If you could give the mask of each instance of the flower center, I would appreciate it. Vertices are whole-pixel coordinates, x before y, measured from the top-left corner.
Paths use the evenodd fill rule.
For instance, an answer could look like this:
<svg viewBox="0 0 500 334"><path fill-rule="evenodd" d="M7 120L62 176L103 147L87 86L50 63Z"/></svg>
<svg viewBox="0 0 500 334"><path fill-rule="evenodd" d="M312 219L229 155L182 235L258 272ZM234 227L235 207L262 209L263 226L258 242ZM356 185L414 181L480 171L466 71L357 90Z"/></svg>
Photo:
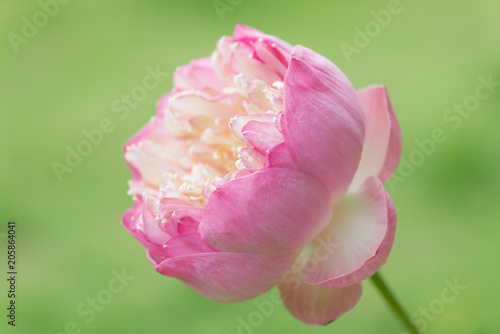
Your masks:
<svg viewBox="0 0 500 334"><path fill-rule="evenodd" d="M198 207L203 207L214 189L227 182L255 171L263 167L266 151L276 144L283 141L277 116L282 112L282 81L277 81L271 86L258 79L249 80L243 73L233 77L233 84L226 87L218 95L200 90L184 90L170 97L159 127L165 132L142 139L138 144L128 147L126 154L127 160L132 161L137 165L143 177L141 181L131 181L129 194L142 196L145 201L155 202L159 201L186 205ZM158 212L157 208L151 207L152 212Z"/></svg>
<svg viewBox="0 0 500 334"><path fill-rule="evenodd" d="M263 167L265 152L259 150L260 141L276 141L273 135L279 139L281 135L276 127L275 118L282 108L282 82L277 82L271 87L259 80L248 80L244 74L234 75L233 86L224 88L221 96L215 97L201 91L185 91L172 97L167 110L164 125L174 137L189 146L189 156L192 166L183 173L173 171L164 175L168 180L165 184L170 185L166 192L178 191L177 197L194 202L205 203L213 190L224 183L257 170ZM269 125L275 129L269 130Z"/></svg>

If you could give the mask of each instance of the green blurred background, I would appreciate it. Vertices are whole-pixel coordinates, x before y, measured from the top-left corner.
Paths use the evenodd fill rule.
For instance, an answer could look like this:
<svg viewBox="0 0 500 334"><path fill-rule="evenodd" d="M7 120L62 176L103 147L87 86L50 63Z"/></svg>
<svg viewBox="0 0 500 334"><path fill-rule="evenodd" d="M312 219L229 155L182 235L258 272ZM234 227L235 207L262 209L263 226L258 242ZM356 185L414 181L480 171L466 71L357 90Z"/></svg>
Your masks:
<svg viewBox="0 0 500 334"><path fill-rule="evenodd" d="M418 149L415 140L429 139L434 128L442 128L447 137L409 176L389 190L398 210L399 222L395 246L382 272L409 312L426 325L425 333L500 333L499 250L500 214L499 205L500 87L478 105L456 129L442 118L448 108L474 94L480 76L500 82L500 1L458 1L402 0L399 13L348 60L340 48L342 42L354 45L355 27L362 29L375 19L370 12L388 9L388 1L239 1L221 1L231 8L219 16L212 1L176 2L148 0L73 1L59 5L59 12L14 52L8 33L22 34L23 16L30 21L42 8L34 1L0 1L0 75L1 229L1 277L6 273L6 221L15 219L18 231L18 293L17 326L13 329L6 325L6 279L1 279L1 333L65 333L67 324L74 321L82 333L237 333L239 322L257 310L253 300L224 306L204 299L177 281L157 274L147 260L142 246L121 227L121 215L133 202L126 194L130 175L122 156L122 146L155 112L155 101L171 89L171 74L121 121L111 110L111 102L141 83L149 65L170 73L178 66L211 53L219 36L232 34L234 24L245 23L294 44L302 44L333 60L358 88L374 83L386 84L403 131L405 159ZM327 327L306 326L293 318L281 305L257 327L240 333L402 333L402 328L369 280L365 282L362 301L351 311ZM95 129L103 118L112 119L115 129L59 183L51 165L55 160L64 163L67 145L73 148L84 138L81 131ZM113 269L136 277L89 321L75 312L80 304L104 292L113 276ZM450 303L439 302L447 281L456 281L467 288ZM262 301L270 298L269 293L256 299ZM423 312L431 306L427 320Z"/></svg>

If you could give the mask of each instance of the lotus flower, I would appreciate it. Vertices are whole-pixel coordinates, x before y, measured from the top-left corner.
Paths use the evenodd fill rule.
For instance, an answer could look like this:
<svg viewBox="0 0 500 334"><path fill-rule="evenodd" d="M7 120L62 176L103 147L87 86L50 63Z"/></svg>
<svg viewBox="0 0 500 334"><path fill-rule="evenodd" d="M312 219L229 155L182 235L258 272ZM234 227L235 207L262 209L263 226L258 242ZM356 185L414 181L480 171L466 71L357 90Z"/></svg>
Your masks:
<svg viewBox="0 0 500 334"><path fill-rule="evenodd" d="M382 186L396 168L401 152L400 130L384 86L371 86L357 92L344 74L329 60L302 45L292 46L277 38L243 25L237 25L233 37L221 37L211 57L196 60L174 71L174 90L159 100L156 116L125 145L125 158L133 174L129 193L133 196L134 205L123 217L124 226L147 249L147 256L158 273L178 279L206 298L223 303L243 301L260 295L277 285L285 306L297 319L310 324L327 324L355 306L362 293L361 282L375 273L386 261L395 237L396 213L391 198Z"/></svg>

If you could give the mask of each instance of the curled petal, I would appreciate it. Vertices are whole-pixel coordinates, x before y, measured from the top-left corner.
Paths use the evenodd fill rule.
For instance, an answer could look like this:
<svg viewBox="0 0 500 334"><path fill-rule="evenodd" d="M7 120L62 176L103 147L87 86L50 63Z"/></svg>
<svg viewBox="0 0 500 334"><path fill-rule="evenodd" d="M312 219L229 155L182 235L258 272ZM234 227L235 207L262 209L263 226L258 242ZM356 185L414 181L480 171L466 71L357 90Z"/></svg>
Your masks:
<svg viewBox="0 0 500 334"><path fill-rule="evenodd" d="M211 58L211 62L215 72L219 79L229 86L233 83L233 74L230 67L231 47L232 39L229 37L222 37L217 43L217 48L212 54Z"/></svg>
<svg viewBox="0 0 500 334"><path fill-rule="evenodd" d="M193 206L174 204L162 204L170 200L170 198L163 198L158 202L161 206L156 219L160 222L160 227L167 233L172 236L176 236L184 233L197 231L201 218L202 209Z"/></svg>
<svg viewBox="0 0 500 334"><path fill-rule="evenodd" d="M122 222L126 229L146 248L154 253L164 255L163 244L168 240L170 236L162 230L159 227L153 216L145 209L141 199L138 199L134 204L132 208L126 211L123 216Z"/></svg>
<svg viewBox="0 0 500 334"><path fill-rule="evenodd" d="M248 43L253 42L257 40L262 39L265 43L274 47L279 51L279 58L284 65L288 66L288 60L292 51L293 46L286 42L274 36L266 34L256 29L246 25L238 24L234 30L234 38L241 41Z"/></svg>
<svg viewBox="0 0 500 334"><path fill-rule="evenodd" d="M142 129L127 142L124 148L125 159L132 173L134 181L141 180L150 185L159 186L161 182L162 176L166 171L172 170L176 172L185 173L184 168L192 166L187 153L188 149L186 144L170 135L164 126L164 116L157 115L150 120ZM184 162L182 165L178 162Z"/></svg>
<svg viewBox="0 0 500 334"><path fill-rule="evenodd" d="M231 46L230 68L235 75L243 73L251 80L258 79L270 84L271 84L282 79L281 78L271 65L266 64L253 57L253 48L244 43L238 42L234 42Z"/></svg>
<svg viewBox="0 0 500 334"><path fill-rule="evenodd" d="M356 195L336 204L333 209L334 213L331 221L327 228L315 239L314 246L302 254L303 260L302 276L305 283L330 288L335 288L348 286L366 279L373 275L386 261L394 241L396 225L396 213L392 200L381 184L380 180L375 177L370 177L364 183Z"/></svg>
<svg viewBox="0 0 500 334"><path fill-rule="evenodd" d="M160 186L164 172L171 171L184 174L185 170L178 162L183 158L186 153L185 144L172 138L168 147L160 146L155 140L158 136L153 136L144 139L136 145L127 146L125 150L125 159L134 175L134 179L140 179L144 182L156 188ZM191 163L187 158L187 164ZM158 142L163 143L163 141Z"/></svg>
<svg viewBox="0 0 500 334"><path fill-rule="evenodd" d="M361 105L356 92L346 76L332 63L322 56L298 44L294 48L284 82L284 123L282 127L286 145L294 161L301 170L314 176L323 181L330 191L334 199L340 198L345 194L357 168L360 160L364 135L364 117Z"/></svg>
<svg viewBox="0 0 500 334"><path fill-rule="evenodd" d="M258 151L262 154L266 154L268 150L277 145L283 142L283 137L276 126L274 122L269 122L249 121L242 129L242 134L245 139Z"/></svg>
<svg viewBox="0 0 500 334"><path fill-rule="evenodd" d="M265 43L263 39L258 39L254 44L254 50L257 58L264 63L270 65L279 76L282 81L287 68L287 66L281 61L279 52L276 48L276 44L270 44Z"/></svg>
<svg viewBox="0 0 500 334"><path fill-rule="evenodd" d="M401 130L391 105L385 86L379 85L364 88L358 92L363 108L365 116L365 135L361 159L358 169L350 187L349 193L354 193L369 176L378 176L383 183L390 177L396 168L401 155L402 145Z"/></svg>
<svg viewBox="0 0 500 334"><path fill-rule="evenodd" d="M271 110L273 107L270 101L266 96L265 91L268 87L266 83L260 80L254 80L250 82L248 89L248 98L254 106L258 107L262 111Z"/></svg>
<svg viewBox="0 0 500 334"><path fill-rule="evenodd" d="M165 115L165 113L168 108L170 98L176 93L176 89L172 92L168 93L164 95L157 101L156 105L157 113L158 117L163 118Z"/></svg>
<svg viewBox="0 0 500 334"><path fill-rule="evenodd" d="M124 151L125 155L128 150L132 147L139 144L142 141L150 136L155 134L164 132L161 126L163 119L163 111L162 114L154 117L138 132L130 139L126 143L124 146ZM127 163L131 171L134 180L137 180L141 178L140 172L136 166L131 162L127 160ZM171 94L167 94L164 98L170 98ZM163 103L167 103L165 100L162 104L162 108L164 107Z"/></svg>

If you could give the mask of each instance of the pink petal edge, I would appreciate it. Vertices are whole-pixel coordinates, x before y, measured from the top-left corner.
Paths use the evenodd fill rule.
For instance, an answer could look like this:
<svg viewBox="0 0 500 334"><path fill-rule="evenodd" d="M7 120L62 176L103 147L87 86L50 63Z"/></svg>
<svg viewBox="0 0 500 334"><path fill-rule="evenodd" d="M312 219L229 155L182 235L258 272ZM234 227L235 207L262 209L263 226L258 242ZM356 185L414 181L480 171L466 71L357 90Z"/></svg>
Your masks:
<svg viewBox="0 0 500 334"><path fill-rule="evenodd" d="M358 166L361 156L364 133L364 117L361 105L355 89L344 74L329 60L307 48L299 45L294 47L284 82L284 117L281 124L286 146L299 169L320 179L329 189L334 199L338 199L344 196Z"/></svg>
<svg viewBox="0 0 500 334"><path fill-rule="evenodd" d="M387 260L394 241L397 216L392 200L380 181L375 177L370 177L362 186L356 195L349 199L335 205L332 222L317 238L315 248L304 263L304 268L302 272L302 277L307 284L317 285L327 288L338 288L348 286L366 279L373 275Z"/></svg>
<svg viewBox="0 0 500 334"><path fill-rule="evenodd" d="M353 308L362 296L362 287L361 283L341 288L325 288L306 284L298 279L294 281L283 282L279 284L279 290L284 305L293 316L304 323L316 325L326 325L335 320L343 314Z"/></svg>

